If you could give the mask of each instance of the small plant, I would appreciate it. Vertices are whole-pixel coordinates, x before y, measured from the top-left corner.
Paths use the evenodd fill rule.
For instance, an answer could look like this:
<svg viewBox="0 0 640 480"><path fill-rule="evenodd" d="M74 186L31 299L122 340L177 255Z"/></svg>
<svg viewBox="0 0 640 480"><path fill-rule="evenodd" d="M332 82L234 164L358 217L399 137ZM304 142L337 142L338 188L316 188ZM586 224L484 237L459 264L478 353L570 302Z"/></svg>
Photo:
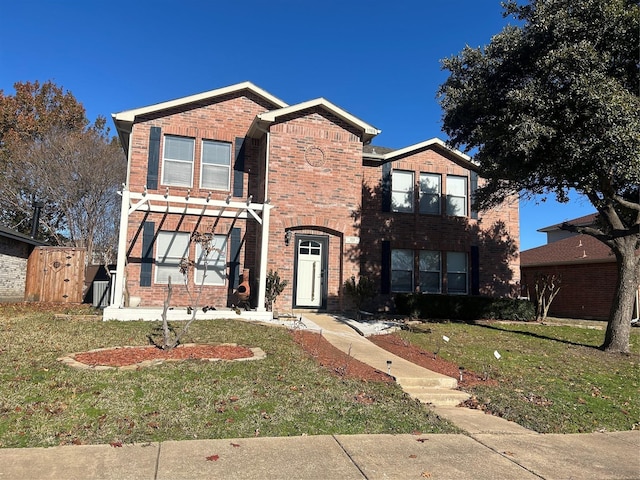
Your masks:
<svg viewBox="0 0 640 480"><path fill-rule="evenodd" d="M356 308L356 319L360 321L362 308L366 301L375 297L377 290L374 282L366 276L360 276L357 282L354 275L351 278L344 282L344 291L347 296L351 298Z"/></svg>
<svg viewBox="0 0 640 480"><path fill-rule="evenodd" d="M273 306L277 298L284 290L288 284L288 280L282 280L277 272L270 269L267 275L266 281L265 296L265 308L269 311L273 311Z"/></svg>

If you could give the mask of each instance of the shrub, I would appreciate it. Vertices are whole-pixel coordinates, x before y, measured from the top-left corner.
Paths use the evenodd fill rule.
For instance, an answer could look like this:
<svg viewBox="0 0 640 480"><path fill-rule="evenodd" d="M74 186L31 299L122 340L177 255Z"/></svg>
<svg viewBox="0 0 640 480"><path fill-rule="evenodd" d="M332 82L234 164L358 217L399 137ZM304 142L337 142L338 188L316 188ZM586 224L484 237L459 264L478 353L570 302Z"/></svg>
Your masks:
<svg viewBox="0 0 640 480"><path fill-rule="evenodd" d="M375 297L377 293L376 284L372 280L365 276L360 276L357 283L354 276L353 275L350 279L344 282L344 291L347 296L351 298L356 308L356 316L359 321L362 308L366 301Z"/></svg>
<svg viewBox="0 0 640 480"><path fill-rule="evenodd" d="M508 298L498 298L482 296L466 296L423 294L396 294L395 299L396 310L400 314L418 317L424 319L446 319L470 321L470 320L489 319L531 321L535 318L535 307L533 303L527 300Z"/></svg>

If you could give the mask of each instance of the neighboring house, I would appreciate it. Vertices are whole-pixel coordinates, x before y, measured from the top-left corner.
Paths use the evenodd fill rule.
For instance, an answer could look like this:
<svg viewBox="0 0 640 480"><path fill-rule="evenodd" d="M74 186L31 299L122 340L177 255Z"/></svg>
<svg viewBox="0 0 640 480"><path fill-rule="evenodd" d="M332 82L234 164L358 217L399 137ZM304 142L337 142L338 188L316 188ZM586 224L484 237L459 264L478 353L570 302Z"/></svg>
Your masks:
<svg viewBox="0 0 640 480"><path fill-rule="evenodd" d="M341 290L345 280L367 274L379 284L378 305L390 305L393 293L414 291L456 294L510 295L519 280L519 224L517 199L481 215L471 210L471 197L480 181L471 158L434 139L395 151L369 144L380 131L321 97L291 106L251 83L248 82L112 115L128 160L128 173L123 198L114 303L104 314L114 319L133 297L143 306L161 306L166 296L168 279L174 285L171 304L179 306L190 303L177 268L183 256L195 260L195 270L187 276L190 285L201 285L205 268L200 246L189 239L193 231L214 233L216 249L210 254L201 305L225 308L237 302L235 294L243 270L249 270L253 306L263 312L267 271L274 270L289 284L276 302L279 310L305 308L335 311L348 307Z"/></svg>
<svg viewBox="0 0 640 480"><path fill-rule="evenodd" d="M549 316L604 320L608 319L615 292L618 277L616 259L610 248L592 236L561 230L561 223L537 230L547 234L547 244L520 253L521 275L524 295L535 298L535 281L541 275L555 275L560 278L560 289L549 309ZM566 222L579 226L587 226L595 223L596 213ZM633 317L638 318L638 298Z"/></svg>
<svg viewBox="0 0 640 480"><path fill-rule="evenodd" d="M36 240L28 236L11 229L0 226L0 302L20 302L25 300L25 293L27 273L27 267L30 254L36 246L42 246L46 244Z"/></svg>

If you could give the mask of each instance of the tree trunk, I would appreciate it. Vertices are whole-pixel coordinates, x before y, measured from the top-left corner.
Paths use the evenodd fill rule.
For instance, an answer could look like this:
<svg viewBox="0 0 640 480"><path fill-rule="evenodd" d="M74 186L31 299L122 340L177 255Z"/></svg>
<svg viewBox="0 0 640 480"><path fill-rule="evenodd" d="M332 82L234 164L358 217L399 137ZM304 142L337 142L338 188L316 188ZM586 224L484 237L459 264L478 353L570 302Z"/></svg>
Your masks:
<svg viewBox="0 0 640 480"><path fill-rule="evenodd" d="M640 281L640 258L635 255L636 236L629 236L614 240L615 244L613 250L616 256L618 269L618 279L614 298L610 313L604 342L601 348L607 352L622 353L629 353L629 338L634 304Z"/></svg>

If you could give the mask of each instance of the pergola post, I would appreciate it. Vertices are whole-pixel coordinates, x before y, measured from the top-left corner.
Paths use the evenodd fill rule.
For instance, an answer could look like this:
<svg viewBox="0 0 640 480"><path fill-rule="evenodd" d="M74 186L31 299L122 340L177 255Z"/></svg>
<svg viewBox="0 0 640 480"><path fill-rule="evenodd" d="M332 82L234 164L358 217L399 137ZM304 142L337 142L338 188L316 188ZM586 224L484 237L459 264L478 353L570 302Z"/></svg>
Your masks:
<svg viewBox="0 0 640 480"><path fill-rule="evenodd" d="M116 275L114 288L113 305L119 308L124 307L124 288L127 245L128 225L130 202L130 192L127 186L123 184L122 193L122 200L120 218L119 232L118 251L116 267Z"/></svg>
<svg viewBox="0 0 640 480"><path fill-rule="evenodd" d="M258 301L256 311L261 312L266 311L265 303L266 295L266 284L268 255L269 237L270 219L270 211L272 207L271 205L265 203L263 207L261 241L260 255L259 278Z"/></svg>

